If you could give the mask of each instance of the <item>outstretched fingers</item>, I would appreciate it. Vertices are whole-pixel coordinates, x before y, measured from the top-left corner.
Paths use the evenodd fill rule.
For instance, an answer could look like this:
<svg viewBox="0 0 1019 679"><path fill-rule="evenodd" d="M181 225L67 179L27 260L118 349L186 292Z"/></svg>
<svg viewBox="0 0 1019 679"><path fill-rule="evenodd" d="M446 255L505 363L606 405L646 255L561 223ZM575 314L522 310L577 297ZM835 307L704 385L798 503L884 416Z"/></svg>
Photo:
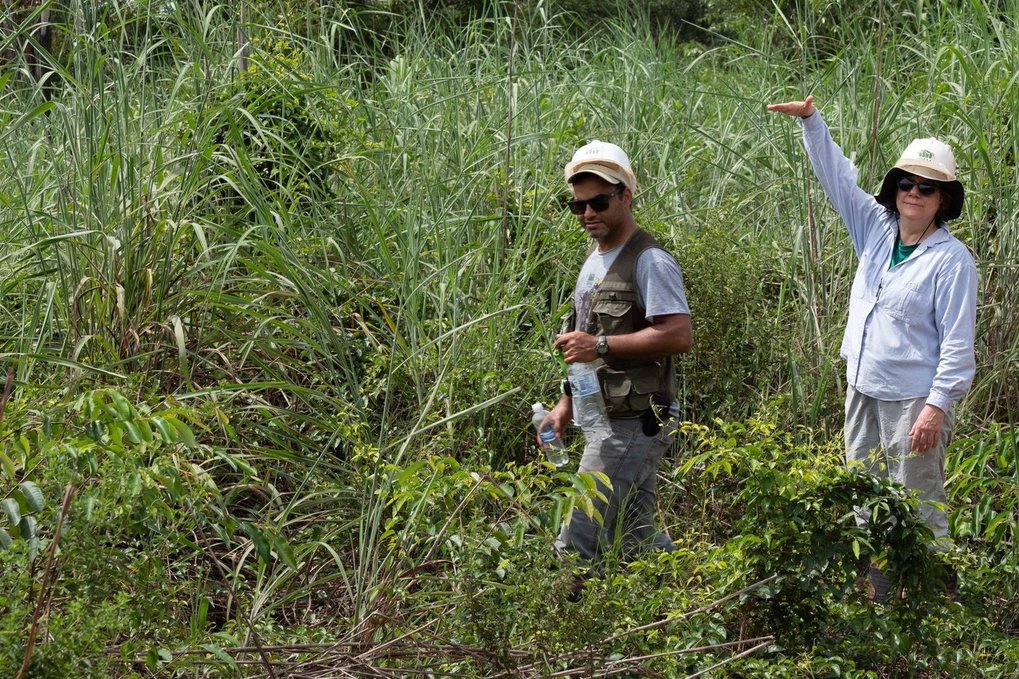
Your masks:
<svg viewBox="0 0 1019 679"><path fill-rule="evenodd" d="M801 118L805 118L809 117L814 113L816 109L813 103L813 95L808 95L804 101L793 101L780 103L768 104L766 108L770 111Z"/></svg>

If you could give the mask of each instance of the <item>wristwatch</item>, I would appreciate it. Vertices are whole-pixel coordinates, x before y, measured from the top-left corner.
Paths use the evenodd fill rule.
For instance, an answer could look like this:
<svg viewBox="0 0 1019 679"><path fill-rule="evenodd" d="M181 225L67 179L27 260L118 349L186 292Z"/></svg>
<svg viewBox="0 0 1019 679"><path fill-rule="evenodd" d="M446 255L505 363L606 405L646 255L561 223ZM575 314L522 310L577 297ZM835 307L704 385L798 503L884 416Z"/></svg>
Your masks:
<svg viewBox="0 0 1019 679"><path fill-rule="evenodd" d="M609 347L606 336L602 335L597 338L596 349L598 356L602 357L608 355Z"/></svg>

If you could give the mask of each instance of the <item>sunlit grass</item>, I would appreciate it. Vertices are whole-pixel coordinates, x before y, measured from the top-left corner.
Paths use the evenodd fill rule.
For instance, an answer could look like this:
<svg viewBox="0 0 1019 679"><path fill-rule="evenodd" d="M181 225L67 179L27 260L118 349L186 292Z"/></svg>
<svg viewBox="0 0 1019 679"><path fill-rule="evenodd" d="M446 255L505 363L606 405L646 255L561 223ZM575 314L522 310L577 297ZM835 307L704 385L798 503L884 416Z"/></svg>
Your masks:
<svg viewBox="0 0 1019 679"><path fill-rule="evenodd" d="M837 436L843 366L837 354L854 263L848 240L810 173L795 124L766 112L764 104L814 93L837 138L861 168L861 184L871 190L911 137L938 135L955 146L968 203L952 230L973 249L982 275L977 382L962 407L962 423L974 429L1012 415L1017 397L1019 258L1015 119L1019 106L1016 18L977 2L958 7L901 4L876 28L873 16L779 15L758 30L705 47L653 39L643 21L598 26L579 38L540 2L458 26L439 18L398 20L322 6L295 19L278 7L248 16L244 73L234 10L197 3L117 3L106 23L96 21L95 3L71 3L49 90L27 79L15 60L0 69L0 343L2 358L16 367L18 390L72 395L96 382L114 382L142 400L172 395L189 404L213 404L222 417L204 435L256 471L221 473L233 513L291 541L298 569L260 562L253 544L226 519L221 550L240 598L230 606L270 628L287 607L336 587L346 624L371 640L398 591L418 583L435 504L454 517L473 483L465 471L447 495L399 474L434 455L481 467L526 462L531 455L528 404L556 399L560 370L549 350L588 241L562 206L564 164L576 147L596 137L628 148L642 186L636 200L637 220L669 243L689 276L696 349L680 366L689 400L716 408L688 412L689 419L742 418L759 410L796 433L800 424ZM389 525L398 493L407 493L415 520L400 528L409 545L397 550ZM749 256L761 280L706 275ZM556 516L514 508L515 515L554 532ZM682 504L682 488L666 487L662 495L667 520ZM708 299L731 303L709 323ZM720 366L728 383L700 374Z"/></svg>

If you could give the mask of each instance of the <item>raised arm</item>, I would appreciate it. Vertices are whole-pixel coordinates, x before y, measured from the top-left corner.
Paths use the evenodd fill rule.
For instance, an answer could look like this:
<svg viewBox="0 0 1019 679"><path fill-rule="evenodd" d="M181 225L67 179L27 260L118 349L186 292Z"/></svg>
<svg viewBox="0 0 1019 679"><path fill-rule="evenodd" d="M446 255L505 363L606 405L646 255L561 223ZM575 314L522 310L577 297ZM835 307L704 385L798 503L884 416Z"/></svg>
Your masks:
<svg viewBox="0 0 1019 679"><path fill-rule="evenodd" d="M857 256L861 256L870 233L876 228L880 228L886 211L872 196L857 185L858 170L832 138L823 117L814 105L813 97L809 96L804 100L767 105L768 110L797 118L802 129L805 148L815 174L830 201L842 218L852 240Z"/></svg>

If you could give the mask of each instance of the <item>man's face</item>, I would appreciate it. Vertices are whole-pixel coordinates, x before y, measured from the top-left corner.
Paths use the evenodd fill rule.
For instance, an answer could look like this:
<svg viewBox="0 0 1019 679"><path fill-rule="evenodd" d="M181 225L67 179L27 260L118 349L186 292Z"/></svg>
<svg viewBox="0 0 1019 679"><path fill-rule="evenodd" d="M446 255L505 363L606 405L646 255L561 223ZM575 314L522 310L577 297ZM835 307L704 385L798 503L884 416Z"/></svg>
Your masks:
<svg viewBox="0 0 1019 679"><path fill-rule="evenodd" d="M623 189L621 193L609 198L607 208L598 212L588 203L585 211L578 216L578 220L592 238L600 243L613 241L612 236L623 228L629 215L631 194L623 185L611 183L595 175L582 175L572 185L573 195L576 200L587 201L601 194L610 194L619 189Z"/></svg>

